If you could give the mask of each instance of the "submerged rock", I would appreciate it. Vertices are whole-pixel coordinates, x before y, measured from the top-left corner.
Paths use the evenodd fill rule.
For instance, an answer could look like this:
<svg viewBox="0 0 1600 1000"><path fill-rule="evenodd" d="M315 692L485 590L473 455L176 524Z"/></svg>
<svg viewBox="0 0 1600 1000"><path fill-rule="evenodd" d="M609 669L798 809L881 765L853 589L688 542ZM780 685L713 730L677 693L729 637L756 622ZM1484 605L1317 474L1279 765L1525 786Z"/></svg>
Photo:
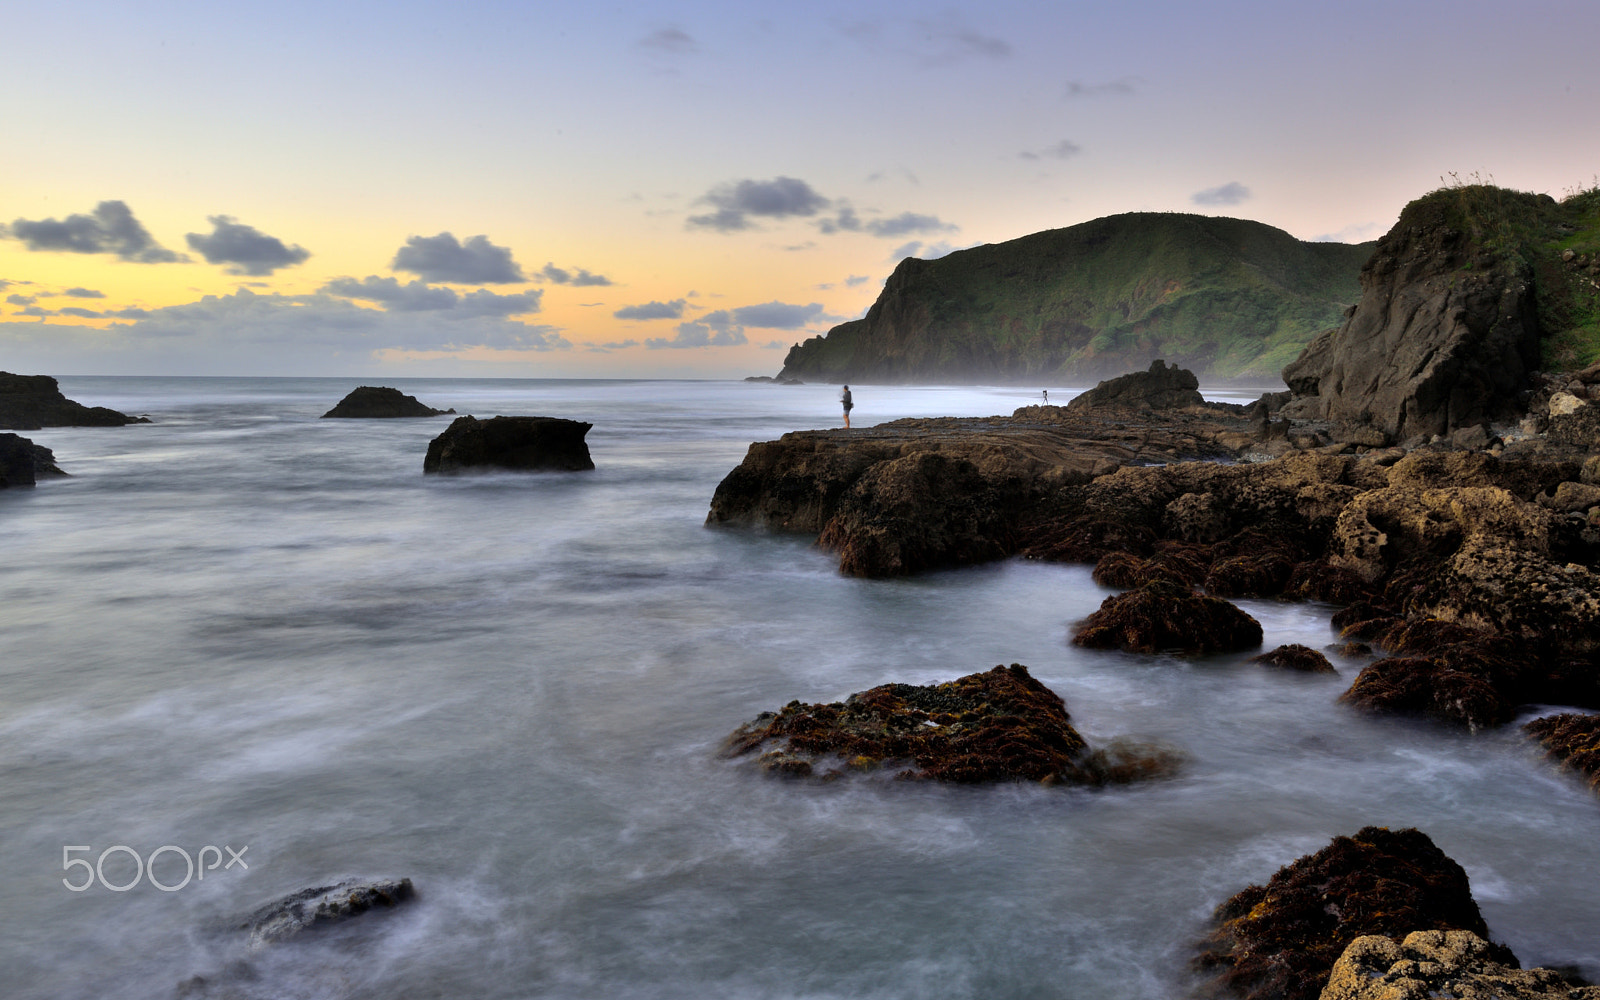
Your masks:
<svg viewBox="0 0 1600 1000"><path fill-rule="evenodd" d="M1485 938L1488 931L1471 893L1466 872L1417 829L1392 830L1368 826L1351 837L1337 836L1328 847L1279 869L1265 886L1249 886L1222 904L1215 913L1216 929L1204 943L1196 966L1216 973L1216 985L1246 1000L1316 1000L1341 954L1354 939L1367 935L1400 936L1415 930L1464 930ZM1490 946L1495 957L1515 963L1507 948Z"/></svg>
<svg viewBox="0 0 1600 1000"><path fill-rule="evenodd" d="M1335 963L1319 1000L1432 1000L1446 996L1458 1000L1600 1000L1600 986L1574 987L1557 971L1545 968L1523 970L1506 949L1466 930L1429 930L1411 932L1402 940L1374 934L1354 939Z"/></svg>
<svg viewBox="0 0 1600 1000"><path fill-rule="evenodd" d="M45 375L29 376L0 372L0 428L28 430L62 426L121 426L133 423L149 423L148 418L130 416L105 407L88 407L68 399L61 393L56 379Z"/></svg>
<svg viewBox="0 0 1600 1000"><path fill-rule="evenodd" d="M390 909L415 898L414 888L409 877L396 880L349 880L330 885L305 889L278 900L252 913L241 927L249 931L251 946L257 946L279 942L309 930L346 921L374 909Z"/></svg>
<svg viewBox="0 0 1600 1000"><path fill-rule="evenodd" d="M352 391L330 410L323 414L323 418L354 418L358 419L431 417L456 413L454 409L440 410L425 405L412 396L401 393L397 388L362 386Z"/></svg>
<svg viewBox="0 0 1600 1000"><path fill-rule="evenodd" d="M528 416L498 416L482 421L468 414L458 418L441 434L430 442L424 462L424 473L453 473L479 467L532 471L587 471L595 468L584 439L592 424L563 418Z"/></svg>
<svg viewBox="0 0 1600 1000"><path fill-rule="evenodd" d="M1172 773L1180 756L1170 749L1116 741L1099 751L1092 750L1072 726L1062 699L1032 677L1025 666L1014 664L935 685L886 684L851 696L843 703L807 704L792 702L777 713L764 713L729 736L724 749L730 757L763 751L757 762L768 773L800 777L836 778L850 771L898 768L897 778L965 783L1017 781L1098 785Z"/></svg>
<svg viewBox="0 0 1600 1000"><path fill-rule="evenodd" d="M1600 715L1567 713L1535 719L1523 727L1524 731L1537 739L1545 749L1549 757L1576 771L1584 778L1591 789L1600 794Z"/></svg>
<svg viewBox="0 0 1600 1000"><path fill-rule="evenodd" d="M1260 646L1263 634L1259 622L1226 600L1199 594L1166 580L1156 580L1130 592L1106 598L1099 609L1086 619L1073 638L1073 644L1090 648L1115 649L1148 654L1173 651L1197 655L1242 650Z"/></svg>
<svg viewBox="0 0 1600 1000"><path fill-rule="evenodd" d="M49 475L63 476L68 475L56 465L52 450L34 443L28 439L12 433L0 433L0 488L34 485L38 477Z"/></svg>

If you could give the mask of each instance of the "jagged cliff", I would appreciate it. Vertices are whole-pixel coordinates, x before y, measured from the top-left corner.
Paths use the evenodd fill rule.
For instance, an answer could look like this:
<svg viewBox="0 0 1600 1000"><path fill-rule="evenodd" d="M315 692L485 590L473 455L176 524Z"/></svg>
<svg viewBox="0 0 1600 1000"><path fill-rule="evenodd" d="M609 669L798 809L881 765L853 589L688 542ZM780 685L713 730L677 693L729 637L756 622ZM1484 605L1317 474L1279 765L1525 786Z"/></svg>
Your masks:
<svg viewBox="0 0 1600 1000"><path fill-rule="evenodd" d="M1317 332L1334 324L1359 294L1357 275L1373 246L1304 242L1261 222L1174 213L1132 213L965 250L931 262L909 257L897 267L867 315L793 347L780 376L815 381L1003 383L1018 382L1084 383L1147 367L1152 358L1167 358L1212 383L1225 380L1276 381L1279 372Z"/></svg>

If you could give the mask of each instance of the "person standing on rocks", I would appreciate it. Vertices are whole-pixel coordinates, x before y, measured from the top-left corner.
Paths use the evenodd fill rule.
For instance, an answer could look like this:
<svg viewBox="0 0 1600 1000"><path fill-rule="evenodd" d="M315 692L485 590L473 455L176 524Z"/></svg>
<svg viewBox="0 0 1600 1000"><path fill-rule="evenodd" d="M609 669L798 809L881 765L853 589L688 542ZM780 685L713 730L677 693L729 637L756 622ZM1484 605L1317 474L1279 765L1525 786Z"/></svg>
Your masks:
<svg viewBox="0 0 1600 1000"><path fill-rule="evenodd" d="M845 430L850 428L850 412L853 407L852 395L849 387L847 384L843 386L842 394L840 398L843 408L843 417Z"/></svg>
<svg viewBox="0 0 1600 1000"><path fill-rule="evenodd" d="M1043 400L1043 405L1049 406L1049 401L1048 390L1042 390Z"/></svg>

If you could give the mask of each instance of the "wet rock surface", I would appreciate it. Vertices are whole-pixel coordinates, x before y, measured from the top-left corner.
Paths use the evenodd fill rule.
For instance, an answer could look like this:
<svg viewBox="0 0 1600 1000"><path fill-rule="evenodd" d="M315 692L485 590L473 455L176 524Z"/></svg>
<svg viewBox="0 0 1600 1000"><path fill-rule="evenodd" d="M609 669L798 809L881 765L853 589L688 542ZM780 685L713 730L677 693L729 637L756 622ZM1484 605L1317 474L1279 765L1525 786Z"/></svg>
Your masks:
<svg viewBox="0 0 1600 1000"><path fill-rule="evenodd" d="M1319 1000L1433 1000L1444 997L1471 1000L1600 1000L1600 987L1574 987L1557 971L1545 968L1522 970L1507 951L1468 931L1425 930L1409 933L1403 940L1377 935L1362 936L1351 942L1335 964Z"/></svg>
<svg viewBox="0 0 1600 1000"><path fill-rule="evenodd" d="M287 896L257 910L247 918L242 928L248 930L252 947L280 942L308 931L344 922L375 909L391 909L415 898L416 894L410 878L395 880L347 880L330 885L309 888Z"/></svg>
<svg viewBox="0 0 1600 1000"><path fill-rule="evenodd" d="M441 410L430 407L392 387L361 386L352 391L330 410L323 414L323 418L376 419L426 417L454 414L454 409Z"/></svg>
<svg viewBox="0 0 1600 1000"><path fill-rule="evenodd" d="M122 426L133 423L149 423L148 418L131 416L105 407L89 407L68 399L62 394L55 378L43 375L31 376L0 372L0 427L16 430L35 430L47 427L76 426Z"/></svg>
<svg viewBox="0 0 1600 1000"><path fill-rule="evenodd" d="M1485 939L1489 935L1463 870L1419 830L1367 827L1281 869L1263 886L1249 886L1222 904L1214 915L1216 927L1196 960L1197 967L1212 974L1218 993L1253 1000L1317 1000L1335 964L1353 940L1366 935L1403 936L1415 930L1465 930ZM1490 955L1513 966L1516 959L1502 946L1492 945Z"/></svg>
<svg viewBox="0 0 1600 1000"><path fill-rule="evenodd" d="M1204 654L1236 651L1260 647L1263 635L1259 622L1224 599L1199 594L1167 580L1157 580L1125 593L1109 597L1078 628L1072 640L1075 645L1099 649L1112 649L1151 654L1165 652Z"/></svg>
<svg viewBox="0 0 1600 1000"><path fill-rule="evenodd" d="M27 486L34 485L40 476L63 476L67 474L56 465L52 450L36 444L29 439L10 433L0 433L0 488Z"/></svg>
<svg viewBox="0 0 1600 1000"><path fill-rule="evenodd" d="M477 469L501 469L525 471L584 471L593 469L594 465L584 438L593 424L561 418L530 416L497 416L484 421L469 415L459 417L441 434L430 442L424 462L424 473L448 474Z"/></svg>
<svg viewBox="0 0 1600 1000"><path fill-rule="evenodd" d="M758 753L757 763L765 772L784 776L835 779L853 772L887 771L898 778L971 784L1018 781L1081 785L1104 785L1169 774L1179 765L1180 755L1169 749L1115 740L1099 750L1092 750L1072 726L1062 699L1032 677L1025 666L1014 664L933 685L887 684L852 695L843 702L816 704L792 702L777 713L766 712L737 730L725 743L725 753L735 758Z"/></svg>
<svg viewBox="0 0 1600 1000"><path fill-rule="evenodd" d="M1575 771L1584 778L1590 788L1600 795L1600 715L1565 713L1536 719L1522 727L1524 731L1535 738L1545 749L1548 757Z"/></svg>
<svg viewBox="0 0 1600 1000"><path fill-rule="evenodd" d="M1324 654L1301 644L1285 644L1268 652L1251 658L1250 662L1297 672L1336 674L1336 670Z"/></svg>

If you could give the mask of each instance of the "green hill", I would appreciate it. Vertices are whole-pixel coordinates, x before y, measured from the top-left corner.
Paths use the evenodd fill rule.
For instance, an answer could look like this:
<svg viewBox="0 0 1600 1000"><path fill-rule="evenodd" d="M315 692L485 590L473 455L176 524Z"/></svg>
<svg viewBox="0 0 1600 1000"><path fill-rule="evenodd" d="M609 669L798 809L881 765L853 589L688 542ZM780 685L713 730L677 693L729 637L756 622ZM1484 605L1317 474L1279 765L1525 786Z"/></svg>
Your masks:
<svg viewBox="0 0 1600 1000"><path fill-rule="evenodd" d="M1090 381L1144 368L1158 356L1190 369L1207 381L1273 381L1316 333L1339 323L1343 310L1359 298L1358 274L1375 244L1310 243L1259 222L1173 213L1133 213L965 250L931 262L911 257L901 261L867 315L791 348L780 376L815 381L1061 383Z"/></svg>

